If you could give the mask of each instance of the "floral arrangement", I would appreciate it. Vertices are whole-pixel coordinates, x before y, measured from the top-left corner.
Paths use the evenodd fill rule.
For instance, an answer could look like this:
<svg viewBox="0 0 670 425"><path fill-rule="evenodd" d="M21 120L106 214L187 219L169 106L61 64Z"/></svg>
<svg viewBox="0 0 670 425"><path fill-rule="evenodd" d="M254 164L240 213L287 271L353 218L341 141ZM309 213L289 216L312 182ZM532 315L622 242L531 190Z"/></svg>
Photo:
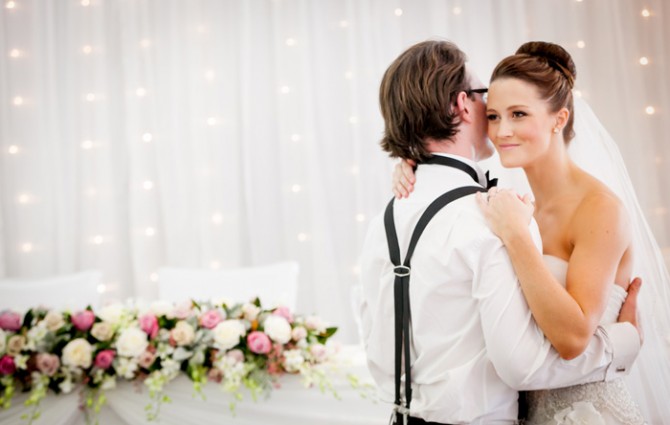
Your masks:
<svg viewBox="0 0 670 425"><path fill-rule="evenodd" d="M23 417L30 422L39 417L39 402L48 392L69 393L76 389L82 390L82 405L89 421L96 416L105 401L104 391L114 388L118 380L141 382L148 388L150 402L147 408L148 420L156 419L162 403L171 401L163 393L164 386L182 373L188 375L197 393L208 382L216 382L232 395L231 410L242 395L242 389L246 387L254 398L275 386L283 373L300 374L306 385L317 385L323 390L330 387L324 372L318 365L327 361L332 353L324 343L337 331L315 316L297 317L286 307L262 309L259 299L247 303L233 304L224 301L203 303L191 301L179 304L158 301L146 306L116 304L94 311L90 308L76 312L32 309L23 315L10 311L0 312L0 407L9 408L13 394L18 390L31 392L24 404L33 409Z"/></svg>

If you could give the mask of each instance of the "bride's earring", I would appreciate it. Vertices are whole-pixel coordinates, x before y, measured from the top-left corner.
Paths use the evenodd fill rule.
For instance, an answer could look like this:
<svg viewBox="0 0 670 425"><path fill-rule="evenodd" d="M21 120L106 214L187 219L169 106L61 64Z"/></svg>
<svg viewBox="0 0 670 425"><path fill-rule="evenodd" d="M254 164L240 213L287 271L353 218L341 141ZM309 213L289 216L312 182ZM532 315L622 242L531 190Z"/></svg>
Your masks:
<svg viewBox="0 0 670 425"><path fill-rule="evenodd" d="M558 132L559 134L560 129L557 127L556 127L553 129L553 133L557 134Z"/></svg>

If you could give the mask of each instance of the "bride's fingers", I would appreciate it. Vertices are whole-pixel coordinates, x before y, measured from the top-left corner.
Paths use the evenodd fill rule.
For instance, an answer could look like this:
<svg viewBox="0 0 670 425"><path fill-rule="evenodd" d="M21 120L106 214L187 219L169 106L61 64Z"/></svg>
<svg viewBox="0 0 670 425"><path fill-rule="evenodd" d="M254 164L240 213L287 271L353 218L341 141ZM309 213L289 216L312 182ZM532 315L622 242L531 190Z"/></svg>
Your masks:
<svg viewBox="0 0 670 425"><path fill-rule="evenodd" d="M416 182L414 170L416 163L411 160L405 160L400 162L400 170L406 182L412 185Z"/></svg>

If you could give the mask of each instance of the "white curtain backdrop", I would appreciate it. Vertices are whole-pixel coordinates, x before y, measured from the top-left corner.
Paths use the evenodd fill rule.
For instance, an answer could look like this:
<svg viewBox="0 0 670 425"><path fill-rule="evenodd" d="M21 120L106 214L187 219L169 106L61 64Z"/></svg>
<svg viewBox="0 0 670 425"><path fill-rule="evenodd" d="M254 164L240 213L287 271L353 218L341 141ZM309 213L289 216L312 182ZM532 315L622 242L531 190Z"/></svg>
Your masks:
<svg viewBox="0 0 670 425"><path fill-rule="evenodd" d="M662 172L670 160L670 146L665 140L670 131L670 93L666 77L670 74L670 7L661 0L411 0L186 0L1 0L0 23L0 276L39 277L93 268L104 272L104 297L109 300L135 296L152 299L156 294L158 266L230 268L294 259L301 263L299 311L319 314L342 327L342 338L354 340L354 323L351 317L351 288L357 281L357 260L369 219L390 199L390 168L392 163L378 147L382 126L377 100L380 78L391 61L411 44L429 38L453 39L468 55L474 68L485 82L496 62L527 40L538 39L559 42L572 53L578 67L577 91L589 102L620 145L646 214L667 257L670 241L668 180Z"/></svg>

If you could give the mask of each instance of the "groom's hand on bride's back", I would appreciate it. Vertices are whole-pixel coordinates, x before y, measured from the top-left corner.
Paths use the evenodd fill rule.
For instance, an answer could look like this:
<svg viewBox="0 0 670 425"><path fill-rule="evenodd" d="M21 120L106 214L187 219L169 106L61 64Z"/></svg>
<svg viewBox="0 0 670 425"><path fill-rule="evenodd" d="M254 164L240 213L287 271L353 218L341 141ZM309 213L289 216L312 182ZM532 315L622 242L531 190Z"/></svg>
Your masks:
<svg viewBox="0 0 670 425"><path fill-rule="evenodd" d="M620 313L618 317L618 322L629 322L636 328L640 336L640 341L642 344L644 339L642 326L640 322L640 319L637 302L642 280L638 277L632 280L627 290L628 294L620 310Z"/></svg>

